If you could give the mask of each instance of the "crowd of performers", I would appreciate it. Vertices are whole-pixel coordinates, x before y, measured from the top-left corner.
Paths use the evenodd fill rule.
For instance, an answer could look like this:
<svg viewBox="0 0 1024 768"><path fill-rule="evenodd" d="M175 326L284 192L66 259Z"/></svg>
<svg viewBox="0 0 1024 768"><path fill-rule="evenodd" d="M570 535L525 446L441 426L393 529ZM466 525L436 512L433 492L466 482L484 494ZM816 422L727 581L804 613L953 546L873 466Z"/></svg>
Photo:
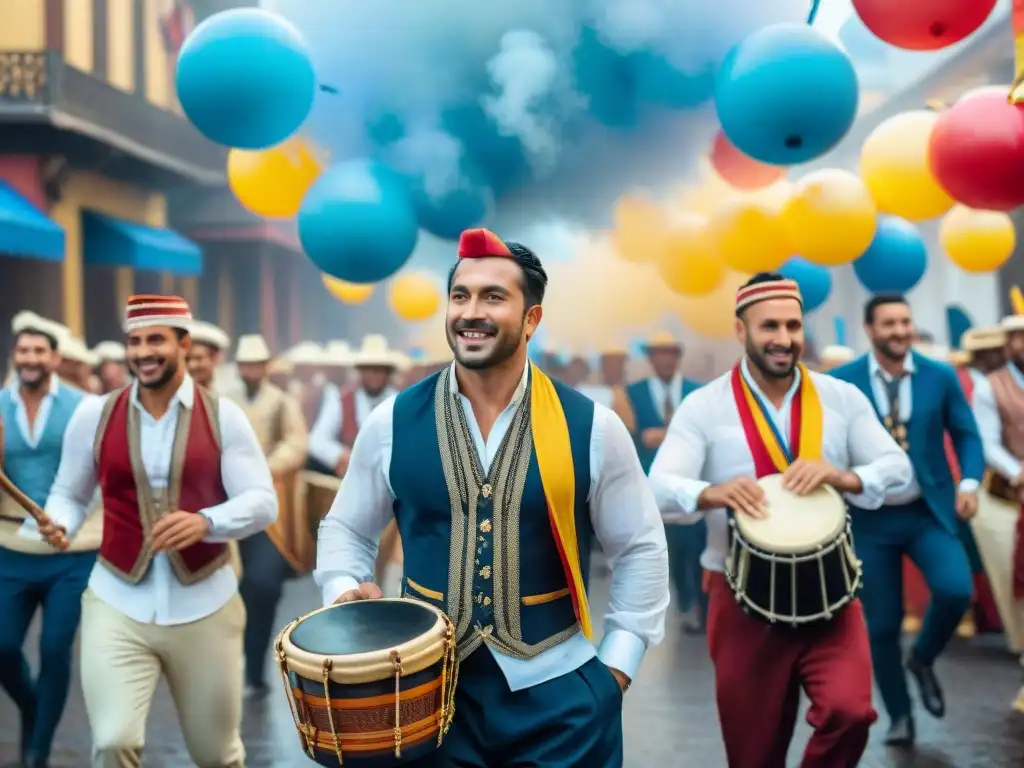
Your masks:
<svg viewBox="0 0 1024 768"><path fill-rule="evenodd" d="M303 343L276 357L258 334L231 340L174 296L136 295L125 308L125 338L88 349L62 325L26 311L14 316L10 380L0 394L3 472L45 514L39 522L5 494L0 503L0 682L19 710L22 765L45 767L68 695L76 633L95 766L140 766L150 703L161 675L169 682L187 748L197 766L244 766L239 728L244 699L265 697L274 673L270 650L284 582L314 570L326 604L387 594L411 596L443 608L460 630L459 716L430 765L621 766L621 701L648 647L661 641L671 586L684 632L706 635L716 674L717 704L730 767L782 768L792 734L801 686L811 701L812 738L802 763L809 768L856 766L873 722L872 679L889 720L887 744L910 749L916 738L908 675L924 711L941 718L947 708L935 662L954 634L1003 631L1012 651L1024 654L1024 551L1019 511L1024 498L1024 316L967 333L955 354L917 347L910 305L900 296L875 297L864 310L870 353L831 347L805 367L802 299L794 282L759 274L737 294L737 333L745 354L731 371L705 384L683 378L684 348L671 335L655 334L644 348L651 375L630 383L626 350L606 349L595 372L580 358L539 368L527 362L526 342L541 322L546 273L534 252L482 230L465 233L450 278L446 332L454 357L412 360L372 335L359 345ZM823 625L798 630L770 626L740 609L723 575L729 544L727 509L753 518L771 514L756 478L778 473L796 494L828 485L845 494L864 577L860 598ZM586 588L591 550L601 550L613 572L603 640L594 648ZM569 484L569 535L552 522L556 504L544 494L554 483ZM40 666L31 670L22 649L30 624L41 613ZM567 426L565 447L542 446L541 418ZM531 563L511 576L497 553L523 552L528 541ZM478 538L475 561L456 559L468 534ZM437 499L464 499L450 519L438 514ZM902 635L916 636L904 653Z"/></svg>

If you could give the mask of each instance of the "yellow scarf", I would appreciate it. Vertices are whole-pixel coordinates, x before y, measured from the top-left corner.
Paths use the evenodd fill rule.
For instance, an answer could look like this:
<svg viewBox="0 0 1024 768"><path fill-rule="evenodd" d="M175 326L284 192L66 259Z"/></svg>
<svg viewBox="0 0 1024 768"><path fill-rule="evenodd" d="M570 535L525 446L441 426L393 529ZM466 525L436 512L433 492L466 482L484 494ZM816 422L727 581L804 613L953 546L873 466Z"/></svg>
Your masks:
<svg viewBox="0 0 1024 768"><path fill-rule="evenodd" d="M818 393L808 370L803 364L798 364L801 377L799 395L799 435L798 458L816 462L822 458L823 428L823 411ZM752 418L757 431L774 465L779 473L784 472L789 465L785 450L779 441L741 371L739 378L748 412ZM794 419L798 414L792 413Z"/></svg>
<svg viewBox="0 0 1024 768"><path fill-rule="evenodd" d="M547 504L552 530L565 572L576 616L586 637L592 638L592 628L586 591L583 582L575 520L575 474L568 427L562 405L551 379L531 362L531 426L535 453Z"/></svg>

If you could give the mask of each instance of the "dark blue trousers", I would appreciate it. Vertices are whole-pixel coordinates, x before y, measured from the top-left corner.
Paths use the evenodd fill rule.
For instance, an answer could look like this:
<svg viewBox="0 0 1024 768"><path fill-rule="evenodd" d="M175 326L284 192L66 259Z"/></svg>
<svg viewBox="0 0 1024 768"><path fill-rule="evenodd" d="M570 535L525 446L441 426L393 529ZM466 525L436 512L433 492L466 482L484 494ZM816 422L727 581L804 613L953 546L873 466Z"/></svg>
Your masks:
<svg viewBox="0 0 1024 768"><path fill-rule="evenodd" d="M932 665L954 633L971 601L973 589L972 574L962 542L940 525L923 500L900 506L886 506L876 511L856 511L852 518L856 552L863 563L864 581L862 597L869 633L875 680L888 714L894 719L912 713L900 644L903 615L902 557L908 555L921 572L929 588L931 601L912 651L915 657L925 665Z"/></svg>
<svg viewBox="0 0 1024 768"><path fill-rule="evenodd" d="M694 524L669 524L665 525L671 580L676 592L677 604L680 611L686 613L696 606L706 615L707 600L702 588L703 571L699 560L706 546L707 534L706 522L701 520Z"/></svg>
<svg viewBox="0 0 1024 768"><path fill-rule="evenodd" d="M533 687L513 692L488 648L480 647L463 662L460 669L453 724L440 749L429 757L408 764L421 768L622 768L623 748L621 715L622 693L616 680L599 659L594 658L575 671Z"/></svg>
<svg viewBox="0 0 1024 768"><path fill-rule="evenodd" d="M47 757L67 700L71 676L72 652L81 613L81 599L96 559L96 552L35 555L0 548L0 684L21 711L24 725L29 726L29 732L23 734L25 747L36 755ZM42 628L39 653L40 667L37 680L33 680L23 649L29 626L38 608L42 608Z"/></svg>
<svg viewBox="0 0 1024 768"><path fill-rule="evenodd" d="M284 581L294 572L265 532L260 532L239 542L239 551L243 570L239 591L246 609L247 619L244 636L245 670L245 682L254 687L266 686L265 673L271 643L274 635L276 610L282 594Z"/></svg>

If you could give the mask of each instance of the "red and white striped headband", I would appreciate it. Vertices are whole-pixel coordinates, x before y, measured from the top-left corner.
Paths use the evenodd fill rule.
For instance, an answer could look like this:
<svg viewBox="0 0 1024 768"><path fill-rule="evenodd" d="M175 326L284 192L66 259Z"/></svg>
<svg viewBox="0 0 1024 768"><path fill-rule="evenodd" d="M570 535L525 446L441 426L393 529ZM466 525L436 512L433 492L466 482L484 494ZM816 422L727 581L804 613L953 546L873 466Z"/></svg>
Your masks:
<svg viewBox="0 0 1024 768"><path fill-rule="evenodd" d="M750 306L761 301L786 298L798 301L803 306L802 298L798 284L794 280L784 279L755 283L739 288L736 295L736 306L735 311L737 315Z"/></svg>

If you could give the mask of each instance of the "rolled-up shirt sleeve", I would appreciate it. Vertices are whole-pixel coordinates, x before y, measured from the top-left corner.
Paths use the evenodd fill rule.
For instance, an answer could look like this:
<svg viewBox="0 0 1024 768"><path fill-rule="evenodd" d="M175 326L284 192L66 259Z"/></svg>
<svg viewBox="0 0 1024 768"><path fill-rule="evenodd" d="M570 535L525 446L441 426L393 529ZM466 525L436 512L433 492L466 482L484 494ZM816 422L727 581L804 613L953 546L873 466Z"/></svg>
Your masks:
<svg viewBox="0 0 1024 768"><path fill-rule="evenodd" d="M334 468L347 449L339 440L343 425L343 413L340 396L330 396L334 392L325 388L324 399L320 411L309 433L308 447L309 455L326 466Z"/></svg>
<svg viewBox="0 0 1024 768"><path fill-rule="evenodd" d="M381 533L393 517L393 497L388 480L388 464L391 451L394 397L373 410L360 430L351 452L348 468L330 510L320 524L318 536L317 563L314 577L321 590L323 605L329 605L346 592L374 579L374 567Z"/></svg>
<svg viewBox="0 0 1024 768"><path fill-rule="evenodd" d="M98 480L94 457L94 446L106 397L85 397L76 408L69 421L63 437L60 464L45 506L46 513L54 523L64 528L69 539L74 537L87 518L97 493Z"/></svg>
<svg viewBox="0 0 1024 768"><path fill-rule="evenodd" d="M972 396L972 408L981 438L986 464L1009 480L1014 480L1022 471L1021 463L1002 443L1002 423L991 384L987 379L980 378L975 381Z"/></svg>
<svg viewBox="0 0 1024 768"><path fill-rule="evenodd" d="M702 415L707 407L705 391L697 391L684 399L671 420L664 440L656 455L650 470L650 484L663 520L669 523L694 523L704 515L698 508L698 500L710 483L700 480L705 462L708 441L702 423Z"/></svg>
<svg viewBox="0 0 1024 768"><path fill-rule="evenodd" d="M603 663L634 678L648 646L661 642L664 635L664 619L669 600L667 547L664 529L657 506L638 458L631 436L620 418L608 408L596 404L592 440L592 451L600 466L591 492L590 511L595 534L609 561L612 573L609 607L605 617L605 633L598 652Z"/></svg>
<svg viewBox="0 0 1024 768"><path fill-rule="evenodd" d="M887 494L909 484L912 478L912 468L908 457L880 422L874 409L865 395L852 384L838 380L844 391L844 410L848 420L848 452L850 459L850 468L861 480L864 489L858 494L847 494L846 498L852 505L864 509L878 509L883 505Z"/></svg>
<svg viewBox="0 0 1024 768"><path fill-rule="evenodd" d="M200 510L211 522L210 532L206 541L222 543L234 539L241 539L263 530L275 522L278 514L278 500L268 464L254 430L241 407L223 397L218 406L221 437L221 478L228 498L223 503Z"/></svg>

